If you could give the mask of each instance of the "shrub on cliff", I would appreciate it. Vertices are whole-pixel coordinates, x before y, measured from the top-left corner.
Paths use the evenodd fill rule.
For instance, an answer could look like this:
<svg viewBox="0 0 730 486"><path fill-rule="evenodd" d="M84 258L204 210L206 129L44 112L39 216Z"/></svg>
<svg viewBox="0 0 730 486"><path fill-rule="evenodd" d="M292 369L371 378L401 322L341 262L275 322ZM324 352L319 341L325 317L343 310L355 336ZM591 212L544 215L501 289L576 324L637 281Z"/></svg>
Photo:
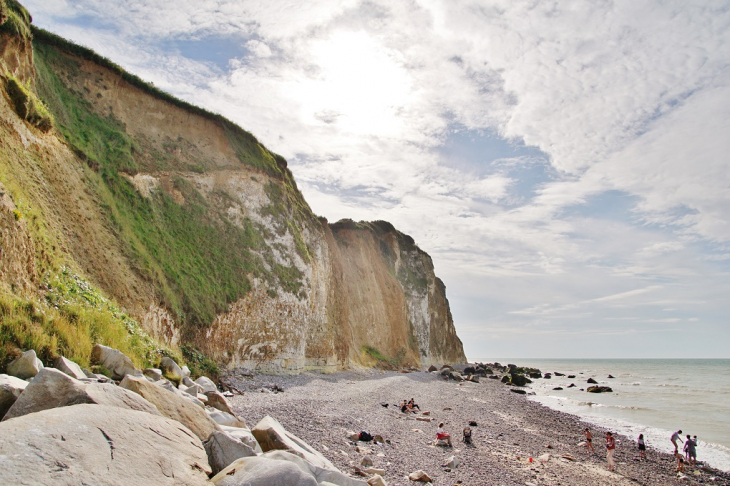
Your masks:
<svg viewBox="0 0 730 486"><path fill-rule="evenodd" d="M53 118L49 110L45 105L30 89L14 76L9 75L5 83L5 89L13 104L14 109L19 117L27 121L44 132L50 131L53 126Z"/></svg>

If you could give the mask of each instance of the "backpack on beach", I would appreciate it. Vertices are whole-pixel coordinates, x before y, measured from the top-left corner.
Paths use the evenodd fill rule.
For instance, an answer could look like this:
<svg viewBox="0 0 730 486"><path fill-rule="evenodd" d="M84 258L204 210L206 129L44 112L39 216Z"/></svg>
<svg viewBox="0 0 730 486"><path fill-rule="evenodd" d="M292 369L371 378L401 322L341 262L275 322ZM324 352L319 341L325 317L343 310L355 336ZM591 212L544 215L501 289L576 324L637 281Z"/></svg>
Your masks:
<svg viewBox="0 0 730 486"><path fill-rule="evenodd" d="M466 426L463 430L463 442L466 444L471 444L472 442L472 435L471 428Z"/></svg>
<svg viewBox="0 0 730 486"><path fill-rule="evenodd" d="M368 442L373 440L373 439L372 435L365 431L361 431L359 434L359 441L363 441Z"/></svg>

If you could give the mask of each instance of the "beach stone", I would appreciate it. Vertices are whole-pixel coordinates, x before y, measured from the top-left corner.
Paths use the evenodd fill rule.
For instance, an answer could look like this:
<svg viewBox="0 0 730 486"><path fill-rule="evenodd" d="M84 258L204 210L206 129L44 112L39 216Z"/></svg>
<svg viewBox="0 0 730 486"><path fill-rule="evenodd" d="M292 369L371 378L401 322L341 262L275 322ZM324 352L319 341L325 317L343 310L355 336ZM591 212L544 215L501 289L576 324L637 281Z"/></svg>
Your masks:
<svg viewBox="0 0 730 486"><path fill-rule="evenodd" d="M385 444L385 441L381 435L376 434L376 435L373 436L373 442L376 443Z"/></svg>
<svg viewBox="0 0 730 486"><path fill-rule="evenodd" d="M592 386L587 388L587 392L594 393L598 393L611 392L613 391L611 387L605 386Z"/></svg>
<svg viewBox="0 0 730 486"><path fill-rule="evenodd" d="M370 456L366 456L364 457L363 457L360 463L360 465L365 467L369 467L374 465L372 458Z"/></svg>
<svg viewBox="0 0 730 486"><path fill-rule="evenodd" d="M320 453L314 449L301 439L287 431L280 423L270 416L265 416L251 431L264 452L275 450L285 450L303 458L314 466L329 470L337 470L333 464Z"/></svg>
<svg viewBox="0 0 730 486"><path fill-rule="evenodd" d="M526 395L526 391L521 389L511 388L510 391L511 392L518 394Z"/></svg>
<svg viewBox="0 0 730 486"><path fill-rule="evenodd" d="M385 474L385 470L379 468L369 467L363 470L363 472L370 475L379 475L381 476Z"/></svg>
<svg viewBox="0 0 730 486"><path fill-rule="evenodd" d="M546 373L543 375L543 379L550 379L552 378L552 374L550 373Z"/></svg>
<svg viewBox="0 0 730 486"><path fill-rule="evenodd" d="M43 363L37 358L35 350L30 350L26 351L19 357L8 364L7 369L7 374L21 379L26 380L34 377L40 370L44 368Z"/></svg>
<svg viewBox="0 0 730 486"><path fill-rule="evenodd" d="M563 388L558 386L559 387L554 387L553 390L557 390L558 391L563 390Z"/></svg>
<svg viewBox="0 0 730 486"><path fill-rule="evenodd" d="M92 349L91 357L93 362L96 362L110 371L112 379L119 380L123 379L126 375L139 376L143 376L141 371L136 368L130 358L129 358L120 351L97 343Z"/></svg>
<svg viewBox="0 0 730 486"><path fill-rule="evenodd" d="M560 377L565 376L565 374L558 372L553 372L554 376L556 376Z"/></svg>
<svg viewBox="0 0 730 486"><path fill-rule="evenodd" d="M549 461L550 459L550 455L549 453L545 453L537 457L537 460L540 462L545 463Z"/></svg>
<svg viewBox="0 0 730 486"><path fill-rule="evenodd" d="M501 382L507 384L511 382L511 380L510 375L504 375L501 380Z"/></svg>
<svg viewBox="0 0 730 486"><path fill-rule="evenodd" d="M195 436L180 423L157 415L101 405L80 404L72 406L45 410L0 423L0 463L0 484L7 485L31 484L39 485L204 485L210 470L204 449Z"/></svg>
<svg viewBox="0 0 730 486"><path fill-rule="evenodd" d="M256 451L247 444L236 438L224 431L214 431L208 440L202 443L208 456L208 462L212 470L213 474L216 474L228 466L236 460L245 457L256 456Z"/></svg>
<svg viewBox="0 0 730 486"><path fill-rule="evenodd" d="M429 365L428 372L431 372L438 371L438 368L436 366L432 365L430 367Z"/></svg>
<svg viewBox="0 0 730 486"><path fill-rule="evenodd" d="M348 439L354 441L358 441L359 439L359 432L357 432L347 431L346 434Z"/></svg>
<svg viewBox="0 0 730 486"><path fill-rule="evenodd" d="M187 365L185 365L181 367L182 375L184 377L189 377L191 374L191 372Z"/></svg>
<svg viewBox="0 0 730 486"><path fill-rule="evenodd" d="M607 378L612 379L616 378L610 374L609 374Z"/></svg>
<svg viewBox="0 0 730 486"><path fill-rule="evenodd" d="M424 417L420 416L422 417L416 417L416 420L421 421L427 422L431 422L433 419L430 417Z"/></svg>
<svg viewBox="0 0 730 486"><path fill-rule="evenodd" d="M587 381L587 383L592 384L597 384L597 381L592 378L589 378Z"/></svg>
<svg viewBox="0 0 730 486"><path fill-rule="evenodd" d="M211 482L216 486L344 486L367 486L367 482L349 477L339 471L319 467L288 451L274 450L259 456L242 458L235 461L212 478Z"/></svg>
<svg viewBox="0 0 730 486"><path fill-rule="evenodd" d="M468 375L473 375L476 371L476 369L472 366L468 366L463 369L463 374Z"/></svg>
<svg viewBox="0 0 730 486"><path fill-rule="evenodd" d="M161 414L179 422L191 430L201 441L205 440L216 430L220 430L218 424L209 417L204 409L190 402L187 398L178 395L154 383L149 382L143 378L127 375L119 386L136 393L155 405Z"/></svg>
<svg viewBox="0 0 730 486"><path fill-rule="evenodd" d="M195 380L195 383L202 387L203 393L207 394L209 392L218 392L218 389L215 383L209 378L205 376L202 376Z"/></svg>
<svg viewBox="0 0 730 486"><path fill-rule="evenodd" d="M575 379L576 377L576 375L568 375L567 378L571 379Z"/></svg>
<svg viewBox="0 0 730 486"><path fill-rule="evenodd" d="M529 377L535 379L543 378L542 377L542 373L540 372L531 372L530 374L529 372Z"/></svg>
<svg viewBox="0 0 730 486"><path fill-rule="evenodd" d="M233 437L239 440L250 447L257 453L263 453L262 449L253 435L250 429L247 428L233 427L223 425L219 425L220 429L224 431Z"/></svg>
<svg viewBox="0 0 730 486"><path fill-rule="evenodd" d="M184 377L182 369L179 366L172 358L167 357L163 357L160 361L159 368L162 372L163 376L169 380L176 383L181 383Z"/></svg>
<svg viewBox="0 0 730 486"><path fill-rule="evenodd" d="M572 383L566 388L572 388L577 386L573 383Z"/></svg>
<svg viewBox="0 0 730 486"><path fill-rule="evenodd" d="M215 408L219 410L233 415L234 414L230 405L227 399L219 392L214 390L205 392L205 397L206 395L208 401L208 405Z"/></svg>
<svg viewBox="0 0 730 486"><path fill-rule="evenodd" d="M54 362L54 367L75 379L83 379L88 378L78 364L60 355Z"/></svg>
<svg viewBox="0 0 730 486"><path fill-rule="evenodd" d="M44 368L29 382L25 389L3 417L4 421L50 409L80 404L94 404L146 412L155 415L161 415L154 405L135 394L111 384L91 383L87 384L73 378L54 368Z"/></svg>
<svg viewBox="0 0 730 486"><path fill-rule="evenodd" d="M388 486L387 483L382 477L382 476L376 474L367 480L367 484L370 486Z"/></svg>
<svg viewBox="0 0 730 486"><path fill-rule="evenodd" d="M145 377L155 382L159 381L163 378L161 370L158 368L145 368L142 372Z"/></svg>
<svg viewBox="0 0 730 486"><path fill-rule="evenodd" d="M5 374L0 374L0 418L1 420L27 386L28 382L19 378Z"/></svg>
<svg viewBox="0 0 730 486"><path fill-rule="evenodd" d="M246 422L234 415L229 413L223 412L217 409L207 408L206 412L211 419L220 425L224 425L232 427L247 428Z"/></svg>
<svg viewBox="0 0 730 486"><path fill-rule="evenodd" d="M510 377L510 381L513 385L522 387L533 382L528 378L526 377L522 374L511 374Z"/></svg>
<svg viewBox="0 0 730 486"><path fill-rule="evenodd" d="M423 470L419 470L409 474L408 478L412 481L428 482L432 482L432 480L428 474L424 471Z"/></svg>
<svg viewBox="0 0 730 486"><path fill-rule="evenodd" d="M189 378L184 378L188 380L193 384L190 386L182 384L178 386L179 389L185 393L187 393L193 396L196 396L203 393L203 391L202 387L189 380Z"/></svg>
<svg viewBox="0 0 730 486"><path fill-rule="evenodd" d="M458 467L460 463L460 460L456 457L453 455L446 459L446 462L445 466L451 469L454 469Z"/></svg>

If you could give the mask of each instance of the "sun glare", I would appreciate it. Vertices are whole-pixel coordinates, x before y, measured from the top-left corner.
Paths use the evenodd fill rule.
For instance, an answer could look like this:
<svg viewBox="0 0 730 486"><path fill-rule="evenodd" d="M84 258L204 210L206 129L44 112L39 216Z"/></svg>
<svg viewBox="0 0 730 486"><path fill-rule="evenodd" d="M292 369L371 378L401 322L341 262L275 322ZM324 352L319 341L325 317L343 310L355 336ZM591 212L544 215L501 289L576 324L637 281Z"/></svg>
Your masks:
<svg viewBox="0 0 730 486"><path fill-rule="evenodd" d="M326 39L313 44L311 54L319 72L301 85L304 115L324 123L336 123L339 128L347 132L389 136L401 132L402 122L400 115L412 97L410 77L399 61L400 54L387 48L363 32L339 32Z"/></svg>

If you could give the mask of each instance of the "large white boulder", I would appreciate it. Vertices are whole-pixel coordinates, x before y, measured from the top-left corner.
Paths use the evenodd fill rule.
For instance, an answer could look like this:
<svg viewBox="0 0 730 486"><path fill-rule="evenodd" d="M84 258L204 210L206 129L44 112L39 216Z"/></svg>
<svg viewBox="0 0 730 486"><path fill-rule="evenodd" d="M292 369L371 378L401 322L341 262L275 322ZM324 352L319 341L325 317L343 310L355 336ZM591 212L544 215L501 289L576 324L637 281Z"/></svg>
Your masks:
<svg viewBox="0 0 730 486"><path fill-rule="evenodd" d="M252 432L264 452L275 450L285 450L305 459L315 466L325 469L333 470L337 470L333 464L320 453L310 446L305 441L290 433L276 420L270 416L266 416L255 427Z"/></svg>
<svg viewBox="0 0 730 486"><path fill-rule="evenodd" d="M16 377L4 374L0 374L0 420L15 402L20 395L27 386L29 382Z"/></svg>
<svg viewBox="0 0 730 486"><path fill-rule="evenodd" d="M246 422L234 415L209 407L210 408L206 408L206 412L210 418L220 425L223 425L232 427L247 428Z"/></svg>
<svg viewBox="0 0 730 486"><path fill-rule="evenodd" d="M286 451L270 451L261 456L247 457L237 460L214 476L210 481L216 486L332 486L368 486L365 481L354 479L336 470L326 469L314 465L296 455Z"/></svg>
<svg viewBox="0 0 730 486"><path fill-rule="evenodd" d="M203 393L207 394L209 392L216 392L218 391L217 387L213 381L209 378L205 376L202 376L195 380L195 383L199 385L203 388Z"/></svg>
<svg viewBox="0 0 730 486"><path fill-rule="evenodd" d="M37 358L35 350L31 350L25 351L22 355L11 362L7 367L7 371L9 375L25 380L32 378L44 367L42 362Z"/></svg>
<svg viewBox="0 0 730 486"><path fill-rule="evenodd" d="M81 380L88 377L83 371L78 364L60 355L54 362L54 367L59 370L65 373L73 378Z"/></svg>
<svg viewBox="0 0 730 486"><path fill-rule="evenodd" d="M263 451L255 438L252 433L250 429L246 428L237 427L233 427L219 424L221 430L226 432L230 435L236 438L246 444L253 449L257 454L263 453Z"/></svg>
<svg viewBox="0 0 730 486"><path fill-rule="evenodd" d="M155 383L151 383L144 378L127 375L119 386L139 394L145 399L156 406L160 413L167 417L180 422L190 429L201 441L206 440L216 430L220 430L219 426L213 420L209 418L204 409L196 405L186 398L169 391Z"/></svg>
<svg viewBox="0 0 730 486"><path fill-rule="evenodd" d="M236 460L245 457L257 456L256 452L252 447L224 431L215 431L203 444L208 455L208 460L214 474L216 474Z"/></svg>
<svg viewBox="0 0 730 486"><path fill-rule="evenodd" d="M141 411L157 415L160 415L154 405L135 394L120 388L113 384L91 383L84 383L71 377L60 371L53 368L44 368L29 382L25 389L3 417L3 421L49 409L79 404L95 404Z"/></svg>
<svg viewBox="0 0 730 486"><path fill-rule="evenodd" d="M92 349L92 361L96 362L110 371L114 380L121 380L127 375L142 376L142 371L136 368L130 358L120 351L97 343Z"/></svg>
<svg viewBox="0 0 730 486"><path fill-rule="evenodd" d="M0 423L0 484L69 485L180 485L201 486L208 484L207 475L210 469L204 449L193 433L179 423L158 415L104 406L83 404L47 410Z"/></svg>

